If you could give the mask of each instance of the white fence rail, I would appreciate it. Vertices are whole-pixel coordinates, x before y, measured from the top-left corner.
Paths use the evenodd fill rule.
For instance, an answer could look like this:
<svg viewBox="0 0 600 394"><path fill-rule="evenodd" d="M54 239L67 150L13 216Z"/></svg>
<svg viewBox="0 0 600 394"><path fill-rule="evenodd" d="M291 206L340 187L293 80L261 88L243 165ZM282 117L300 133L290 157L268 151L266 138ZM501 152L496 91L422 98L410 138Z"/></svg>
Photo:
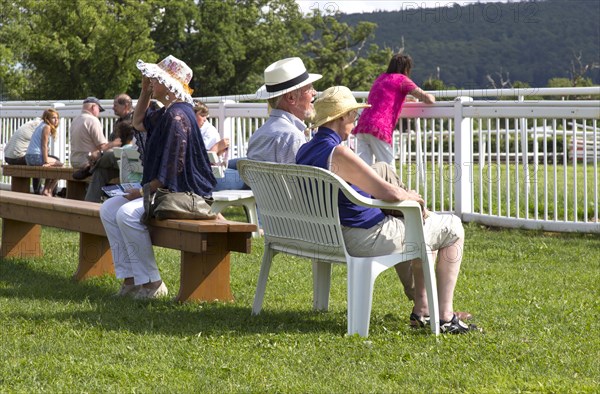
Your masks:
<svg viewBox="0 0 600 394"><path fill-rule="evenodd" d="M584 88L449 91L433 93L440 99L452 97L453 101L439 101L433 105L406 103L393 141L401 177L411 187L423 194L431 209L454 212L465 221L474 221L490 225L567 232L571 231L600 233L599 209L600 115L600 101L591 99L600 96L600 87ZM253 96L204 97L211 111L211 120L223 136L231 139L230 158L245 156L248 138L268 118L266 104L243 102ZM19 125L41 114L45 108L55 107L61 115L59 132L53 144L53 153L68 162L70 122L81 110L81 102L1 102L0 107L0 148L5 144L12 133ZM106 110L101 116L106 135L111 133L114 115L110 109L113 100L102 100ZM357 99L365 99L368 92L356 92ZM532 100L526 98L533 95L549 99ZM3 177L0 181L6 186L10 179Z"/></svg>

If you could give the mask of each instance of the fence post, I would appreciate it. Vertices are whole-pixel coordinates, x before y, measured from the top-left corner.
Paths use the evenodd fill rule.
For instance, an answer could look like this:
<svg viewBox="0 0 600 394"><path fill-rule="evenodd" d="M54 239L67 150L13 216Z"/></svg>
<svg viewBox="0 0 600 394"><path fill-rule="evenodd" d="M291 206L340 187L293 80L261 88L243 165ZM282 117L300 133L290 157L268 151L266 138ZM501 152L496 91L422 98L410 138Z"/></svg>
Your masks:
<svg viewBox="0 0 600 394"><path fill-rule="evenodd" d="M59 125L57 131L56 138L51 139L52 143L50 153L55 155L59 158L62 163L65 163L66 157L66 146L70 145L67 139L66 130L65 120L61 117L59 117ZM57 102L50 105L60 113L60 109L65 107L65 104Z"/></svg>
<svg viewBox="0 0 600 394"><path fill-rule="evenodd" d="M234 141L235 123L235 119L231 117L226 117L227 111L227 105L234 103L236 102L228 99L224 99L219 102L218 115L218 130L221 138L229 138L230 142ZM231 159L231 152L232 146L230 146L230 151L226 153L227 157Z"/></svg>
<svg viewBox="0 0 600 394"><path fill-rule="evenodd" d="M454 149L455 155L454 172L454 179L455 185L454 189L455 207L455 214L462 218L464 214L472 213L473 209L473 203L472 199L473 193L473 179L472 175L473 157L473 125L472 118L467 118L463 117L463 103L474 101L469 97L457 97L454 102L454 118L455 132Z"/></svg>

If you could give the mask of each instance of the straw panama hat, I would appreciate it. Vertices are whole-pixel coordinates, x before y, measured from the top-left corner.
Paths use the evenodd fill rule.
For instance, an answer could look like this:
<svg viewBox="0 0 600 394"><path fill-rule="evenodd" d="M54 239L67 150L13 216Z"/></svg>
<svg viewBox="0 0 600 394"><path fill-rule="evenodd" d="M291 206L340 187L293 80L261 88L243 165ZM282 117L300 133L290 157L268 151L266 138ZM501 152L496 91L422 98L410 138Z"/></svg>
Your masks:
<svg viewBox="0 0 600 394"><path fill-rule="evenodd" d="M322 74L309 74L306 69L302 60L297 57L293 57L280 60L268 66L264 72L264 78L265 84L257 90L256 95L257 99L268 99L280 96L286 93L290 92L307 85L317 80L322 78Z"/></svg>
<svg viewBox="0 0 600 394"><path fill-rule="evenodd" d="M156 78L161 83L179 99L191 104L194 104L191 95L193 91L188 85L193 75L191 68L187 66L184 62L171 55L169 55L157 64L148 63L138 60L136 65L143 75L149 78Z"/></svg>
<svg viewBox="0 0 600 394"><path fill-rule="evenodd" d="M313 127L317 127L334 120L355 109L372 107L368 104L358 103L350 90L344 86L335 86L329 88L322 92L321 96L314 102L315 114L313 121Z"/></svg>

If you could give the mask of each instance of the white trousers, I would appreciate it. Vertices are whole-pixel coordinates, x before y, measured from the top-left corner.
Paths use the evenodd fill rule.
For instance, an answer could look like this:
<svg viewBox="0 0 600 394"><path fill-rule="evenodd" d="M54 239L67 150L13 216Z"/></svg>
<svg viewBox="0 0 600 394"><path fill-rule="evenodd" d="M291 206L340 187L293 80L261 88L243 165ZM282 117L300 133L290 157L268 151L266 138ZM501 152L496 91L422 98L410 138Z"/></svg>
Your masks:
<svg viewBox="0 0 600 394"><path fill-rule="evenodd" d="M371 165L376 162L383 162L387 163L395 169L393 149L391 145L369 134L361 133L356 135L357 143L356 154L369 165Z"/></svg>
<svg viewBox="0 0 600 394"><path fill-rule="evenodd" d="M123 279L133 277L136 285L144 284L157 281L161 279L155 258L149 232L147 226L141 223L140 219L144 213L143 198L130 201L120 196L115 196L105 201L102 205L100 211L100 216L109 240L115 268L116 278Z"/></svg>

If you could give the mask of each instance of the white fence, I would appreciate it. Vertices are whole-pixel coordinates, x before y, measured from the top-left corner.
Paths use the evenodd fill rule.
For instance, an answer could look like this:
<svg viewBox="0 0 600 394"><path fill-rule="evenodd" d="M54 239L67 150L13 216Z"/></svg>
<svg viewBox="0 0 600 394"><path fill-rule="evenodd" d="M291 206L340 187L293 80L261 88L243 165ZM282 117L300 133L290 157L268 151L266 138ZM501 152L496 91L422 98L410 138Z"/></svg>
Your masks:
<svg viewBox="0 0 600 394"><path fill-rule="evenodd" d="M437 104L406 103L394 140L400 174L405 182L423 195L432 210L454 212L465 221L474 221L489 225L566 232L571 231L600 233L598 190L600 181L598 167L600 160L600 101L588 98L600 96L600 87L584 88L450 91L433 93L439 98ZM221 135L231 139L231 157L244 157L249 137L267 118L266 104L243 102L253 96L204 97L211 111L211 120L218 128ZM57 138L53 143L53 152L64 161L68 160L70 122L81 111L81 102L2 102L0 106L0 148L4 145L14 130L22 123L41 114L44 108L56 107L62 117ZM107 135L111 132L114 115L110 109L113 100L102 100L107 111L100 115ZM368 92L356 92L357 99L365 99ZM549 99L532 100L526 98L533 95ZM5 187L9 180L5 177L1 180Z"/></svg>

